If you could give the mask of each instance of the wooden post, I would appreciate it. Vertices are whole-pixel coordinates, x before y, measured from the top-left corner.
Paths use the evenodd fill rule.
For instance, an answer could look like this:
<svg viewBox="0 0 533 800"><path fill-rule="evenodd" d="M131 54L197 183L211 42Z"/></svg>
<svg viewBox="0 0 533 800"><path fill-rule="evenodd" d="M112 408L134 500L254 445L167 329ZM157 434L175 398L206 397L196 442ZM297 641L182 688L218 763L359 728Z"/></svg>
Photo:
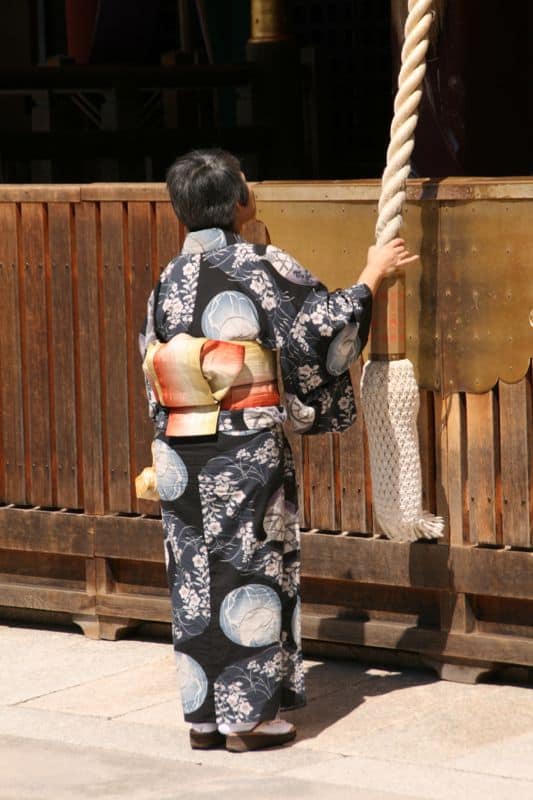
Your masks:
<svg viewBox="0 0 533 800"><path fill-rule="evenodd" d="M383 281L375 297L372 320L370 350L372 360L377 361L381 360L390 361L406 358L405 331L405 276L400 277Z"/></svg>

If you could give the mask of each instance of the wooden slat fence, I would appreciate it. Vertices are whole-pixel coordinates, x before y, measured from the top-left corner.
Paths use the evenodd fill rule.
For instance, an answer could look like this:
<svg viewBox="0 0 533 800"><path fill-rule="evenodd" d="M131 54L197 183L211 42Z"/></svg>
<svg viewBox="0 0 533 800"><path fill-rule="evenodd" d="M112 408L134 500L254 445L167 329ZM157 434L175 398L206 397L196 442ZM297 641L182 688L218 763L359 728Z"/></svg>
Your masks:
<svg viewBox="0 0 533 800"><path fill-rule="evenodd" d="M0 186L0 355L1 381L0 548L0 606L68 613L90 635L111 637L135 621L169 619L158 505L134 498L133 478L150 460L151 425L148 419L137 341L150 289L185 237L161 185L95 184L84 186ZM493 666L500 663L533 666L533 414L531 367L512 384L499 379L489 391L445 393L422 381L419 427L424 506L448 519L445 541L435 545L402 545L377 539L373 517L367 439L361 416L347 433L291 439L298 471L303 539L304 638L318 646L369 647L415 653L427 660ZM375 183L257 185L258 212L275 243L285 247L332 286L353 283L371 237L378 189ZM438 359L426 370L433 341L453 330L451 316L432 314L444 283L439 261L448 264L450 242L461 240L462 217L477 200L467 182L449 182L444 186L412 185L406 231L412 247L423 253L423 271L408 280L408 342L420 373L444 377ZM486 182L478 191L494 206L514 196L513 216L528 213L533 199L533 182L514 185ZM358 387L361 364L353 368L354 385ZM442 223L445 206L454 212Z"/></svg>
<svg viewBox="0 0 533 800"><path fill-rule="evenodd" d="M151 428L148 418L137 341L150 291L160 271L179 249L184 234L166 202L136 200L134 191L131 200L85 200L80 189L52 187L50 200L1 202L2 246L1 291L5 308L1 321L1 361L5 379L2 385L3 429L2 500L22 505L83 510L90 514L146 512L135 498L132 478L146 465Z"/></svg>

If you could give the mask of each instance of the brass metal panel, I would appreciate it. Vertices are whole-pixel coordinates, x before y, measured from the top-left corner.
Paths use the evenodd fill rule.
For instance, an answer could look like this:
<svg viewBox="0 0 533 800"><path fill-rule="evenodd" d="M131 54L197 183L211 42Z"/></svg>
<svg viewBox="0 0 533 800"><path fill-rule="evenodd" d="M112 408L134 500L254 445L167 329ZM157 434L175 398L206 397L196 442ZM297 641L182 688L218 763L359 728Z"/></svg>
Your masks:
<svg viewBox="0 0 533 800"><path fill-rule="evenodd" d="M318 195L321 199L310 201L285 199L285 185L279 185L279 200L269 191L266 201L258 191L257 217L266 224L273 244L287 250L331 289L349 286L356 282L366 262L368 247L373 244L377 209L377 203L358 200L340 202L325 198L323 194ZM437 296L438 202L434 200L409 203L404 214L405 223L402 233L412 251L420 253L421 260L409 266L406 275L406 356L412 361L421 386L430 389L440 387L440 380L436 304Z"/></svg>
<svg viewBox="0 0 533 800"><path fill-rule="evenodd" d="M373 243L377 207L375 203L336 202L325 199L309 201L286 201L282 195L278 201L267 201L257 200L257 217L266 224L273 244L286 250L317 276L331 289L354 284L365 265L368 247Z"/></svg>
<svg viewBox="0 0 533 800"><path fill-rule="evenodd" d="M441 203L441 251L439 257L439 311L443 342L443 389L446 393L464 391L479 393L488 391L499 379L511 383L519 380L526 374L533 352L533 326L532 322L533 294L532 232L533 202L529 200L505 201L482 201L467 203Z"/></svg>
<svg viewBox="0 0 533 800"><path fill-rule="evenodd" d="M420 181L404 213L405 223L402 233L412 251L420 253L420 262L408 268L406 278L406 356L413 362L420 386L447 394L460 391L486 392L500 380L515 382L524 377L533 354L533 268L530 261L533 181L476 181L470 187L463 181L448 181L445 193L438 184L426 183L420 200ZM350 184L335 182L306 184L259 184L257 193L258 216L267 226L273 243L291 252L331 289L354 283L366 261L366 250L373 241L377 205L372 199L376 187L367 182ZM514 186L520 199L508 200Z"/></svg>
<svg viewBox="0 0 533 800"><path fill-rule="evenodd" d="M438 310L439 285L438 260L439 222L439 203L433 199L424 201L408 203L404 211L404 226L401 232L411 251L420 255L420 259L406 269L406 354L413 364L420 387L424 389L441 390L441 364L440 353L441 333L439 329Z"/></svg>

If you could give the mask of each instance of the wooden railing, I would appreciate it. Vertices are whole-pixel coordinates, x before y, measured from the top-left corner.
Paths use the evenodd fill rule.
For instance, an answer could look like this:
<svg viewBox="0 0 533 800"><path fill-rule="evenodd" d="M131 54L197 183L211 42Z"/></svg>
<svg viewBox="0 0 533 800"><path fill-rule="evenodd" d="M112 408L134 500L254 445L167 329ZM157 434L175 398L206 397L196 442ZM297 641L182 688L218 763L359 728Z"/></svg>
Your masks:
<svg viewBox="0 0 533 800"><path fill-rule="evenodd" d="M464 665L533 664L533 438L531 366L521 370L517 351L528 350L527 332L511 346L498 340L496 318L484 345L489 365L500 352L501 376L509 366L519 371L513 384L498 378L481 394L458 384L442 395L442 383L461 379L452 360L473 356L440 344L450 333L456 337L465 330L446 304L449 292L460 294L468 254L476 250L481 276L486 262L502 266L503 291L527 294L528 224L533 208L533 182L412 184L406 231L410 246L422 253L422 265L408 276L408 346L422 385L419 425L425 506L448 519L445 541L432 545L395 543L376 539L364 425L361 417L347 433L291 439L298 467L303 545L304 636L308 647L369 647L415 653L422 659L456 665L454 675L465 678ZM90 634L109 637L136 621L170 619L157 504L136 501L132 479L149 462L151 438L137 344L149 291L168 260L177 253L184 235L161 185L96 184L83 186L5 186L0 188L0 355L1 381L0 558L0 607L68 614ZM257 185L258 217L267 225L273 242L287 249L332 287L354 282L371 240L378 188L374 183L335 183ZM507 236L499 245L499 215L505 215ZM471 219L477 213L484 223L473 232ZM487 289L481 303L498 305Z"/></svg>

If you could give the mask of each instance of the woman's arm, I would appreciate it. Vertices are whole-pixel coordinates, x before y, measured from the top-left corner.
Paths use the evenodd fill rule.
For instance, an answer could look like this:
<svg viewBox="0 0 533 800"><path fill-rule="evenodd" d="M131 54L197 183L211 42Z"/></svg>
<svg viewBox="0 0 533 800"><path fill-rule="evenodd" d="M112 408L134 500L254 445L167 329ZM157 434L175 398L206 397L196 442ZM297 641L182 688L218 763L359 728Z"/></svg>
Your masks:
<svg viewBox="0 0 533 800"><path fill-rule="evenodd" d="M367 262L367 264L360 275L357 282L367 285L373 295L375 295L383 278L395 277L402 268L412 262L418 259L418 255L411 255L409 251L406 247L403 239L397 238L382 247L373 246L369 248Z"/></svg>

